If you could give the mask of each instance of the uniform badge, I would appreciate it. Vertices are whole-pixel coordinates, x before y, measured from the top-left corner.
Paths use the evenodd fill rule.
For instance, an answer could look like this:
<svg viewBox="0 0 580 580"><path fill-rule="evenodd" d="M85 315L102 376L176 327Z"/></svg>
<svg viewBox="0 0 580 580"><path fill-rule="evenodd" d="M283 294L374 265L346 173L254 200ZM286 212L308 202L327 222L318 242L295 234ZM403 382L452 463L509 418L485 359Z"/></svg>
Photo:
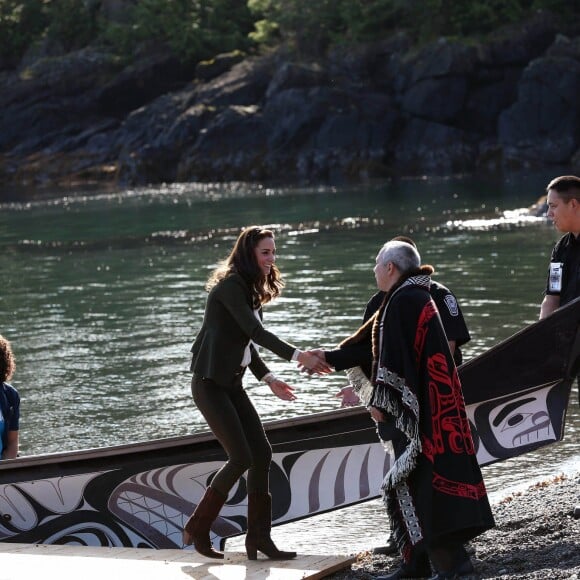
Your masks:
<svg viewBox="0 0 580 580"><path fill-rule="evenodd" d="M458 316L459 312L458 304L457 303L456 299L453 295L449 294L448 294L444 297L444 301L452 317L453 316Z"/></svg>

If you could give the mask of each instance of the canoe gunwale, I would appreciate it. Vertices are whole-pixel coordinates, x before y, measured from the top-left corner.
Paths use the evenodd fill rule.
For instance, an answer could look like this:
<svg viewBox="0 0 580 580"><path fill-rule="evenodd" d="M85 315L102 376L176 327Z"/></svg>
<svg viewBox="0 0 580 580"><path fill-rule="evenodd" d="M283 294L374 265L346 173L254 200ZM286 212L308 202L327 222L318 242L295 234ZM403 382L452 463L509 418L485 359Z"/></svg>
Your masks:
<svg viewBox="0 0 580 580"><path fill-rule="evenodd" d="M29 469L32 465L39 466L48 466L56 463L60 464L74 462L90 461L98 459L119 457L124 455L147 454L153 452L166 451L191 446L198 446L205 443L217 443L216 437L208 429L201 432L188 435L164 438L99 448L93 448L33 455L19 457L8 461L0 461L0 472L21 469ZM369 414L364 407L353 407L315 413L310 415L279 419L264 422L265 431L270 435L285 429L325 422L335 419L341 419ZM279 443L272 442L272 446L276 447Z"/></svg>

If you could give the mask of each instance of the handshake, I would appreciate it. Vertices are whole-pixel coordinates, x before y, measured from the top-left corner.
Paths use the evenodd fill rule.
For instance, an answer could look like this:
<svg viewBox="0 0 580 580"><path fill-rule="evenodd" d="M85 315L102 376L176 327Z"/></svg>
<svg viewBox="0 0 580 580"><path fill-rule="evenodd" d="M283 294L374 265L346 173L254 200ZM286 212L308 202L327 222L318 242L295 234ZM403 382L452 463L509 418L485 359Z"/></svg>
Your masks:
<svg viewBox="0 0 580 580"><path fill-rule="evenodd" d="M327 374L333 372L334 370L326 361L324 351L323 349L311 349L313 350L303 351L298 355L298 367L301 371L310 375L315 374Z"/></svg>

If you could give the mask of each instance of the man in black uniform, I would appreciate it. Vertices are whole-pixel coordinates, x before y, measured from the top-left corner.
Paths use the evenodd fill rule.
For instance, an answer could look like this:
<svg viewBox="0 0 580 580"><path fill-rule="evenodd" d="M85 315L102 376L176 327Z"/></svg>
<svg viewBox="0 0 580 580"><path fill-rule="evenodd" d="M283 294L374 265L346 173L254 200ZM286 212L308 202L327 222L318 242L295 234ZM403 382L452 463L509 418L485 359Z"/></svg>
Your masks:
<svg viewBox="0 0 580 580"><path fill-rule="evenodd" d="M547 216L551 218L557 230L565 234L558 241L552 251L545 293L540 310L540 319L546 318L558 308L570 302L580 296L580 177L567 175L555 178L547 186L547 201L548 207ZM580 376L577 377L578 399L580 405ZM580 512L580 505L576 505L574 513Z"/></svg>
<svg viewBox="0 0 580 580"><path fill-rule="evenodd" d="M580 296L580 178L575 176L561 176L551 181L547 187L548 217L552 219L557 230L565 234L556 244L552 251L545 294L540 311L540 320L551 314L558 308Z"/></svg>
<svg viewBox="0 0 580 580"><path fill-rule="evenodd" d="M454 295L450 290L438 282L432 281L430 288L430 293L439 311L453 357L457 366L463 361L460 347L470 341L470 335L460 308ZM373 360L371 339L370 335L363 339L346 344L341 344L339 348L331 351L322 351L327 362L334 367L336 371L359 367L367 379L371 377ZM405 436L390 422L377 422L377 431L381 441L391 441L396 458L402 453L407 443ZM393 574L386 577L395 580L399 578L422 577L430 574L431 569L426 554L423 559L400 568ZM363 325L380 309L386 293L379 290L368 302L363 317ZM351 385L341 390L338 396L342 397L343 406L351 406L360 402ZM375 554L397 554L398 549L391 535L384 546L377 547L373 550ZM416 247L413 240L404 236L398 236L391 240L405 242Z"/></svg>

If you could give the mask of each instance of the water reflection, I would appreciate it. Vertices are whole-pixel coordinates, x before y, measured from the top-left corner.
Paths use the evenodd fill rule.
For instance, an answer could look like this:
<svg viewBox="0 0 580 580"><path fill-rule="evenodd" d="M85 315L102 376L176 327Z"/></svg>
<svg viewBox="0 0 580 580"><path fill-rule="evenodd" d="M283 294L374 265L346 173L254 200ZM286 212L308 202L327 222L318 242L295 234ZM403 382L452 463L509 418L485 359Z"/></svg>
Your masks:
<svg viewBox="0 0 580 580"><path fill-rule="evenodd" d="M44 199L0 204L0 266L4 274L0 305L4 333L12 339L19 360L15 383L23 395L22 452L28 454L107 445L184 434L206 428L191 400L188 350L203 315L206 277L217 261L226 255L242 224L273 224L277 234L278 262L287 283L283 296L265 310L266 327L300 347L332 347L358 327L366 301L376 289L372 269L378 246L395 235L406 234L415 238L425 262L436 266L435 278L450 287L458 296L473 338L463 351L467 360L538 319L549 253L558 235L543 218L523 219L522 210L537 198L552 175L488 182L465 179L385 183L349 188L269 188L239 184L182 185L108 192L73 192ZM263 353L273 371L298 387L298 400L290 405L271 396L267 388L248 378L247 387L265 420L338 408L334 395L346 382L343 374L307 379L289 364ZM579 453L574 443L566 441L555 449L563 456ZM569 413L568 428L577 435L578 415L576 407ZM500 480L510 477L512 470L497 467Z"/></svg>
<svg viewBox="0 0 580 580"><path fill-rule="evenodd" d="M76 191L0 204L0 264L3 274L0 308L3 324L2 333L11 338L19 364L14 383L22 393L22 453L28 454L103 446L180 435L205 429L205 423L191 401L188 351L196 329L200 326L205 302L204 282L215 263L226 255L241 226L252 223L275 224L280 267L287 283L283 296L264 310L267 328L301 347L333 346L357 328L366 302L375 289L372 268L379 245L396 234L407 234L415 238L425 262L436 266L436 279L451 287L459 299L473 339L464 349L465 359L478 355L538 318L549 253L558 235L546 220L525 215L526 208L540 195L552 175L510 177L493 181L457 179L384 183L353 188L269 188L239 184L172 185L167 187L103 192ZM378 500L308 520L308 536L304 539L304 521L274 529L274 538L299 550L309 549L314 541L320 551L358 551L383 542L387 531L384 509ZM247 388L264 420L270 420L338 408L335 394L346 382L344 374L306 378L290 364L263 353L273 371L297 386L298 400L289 405L270 395L268 388L248 377ZM543 476L578 463L580 455L580 413L575 397L569 408L564 441L537 452L484 467L484 477L493 496L529 478Z"/></svg>

